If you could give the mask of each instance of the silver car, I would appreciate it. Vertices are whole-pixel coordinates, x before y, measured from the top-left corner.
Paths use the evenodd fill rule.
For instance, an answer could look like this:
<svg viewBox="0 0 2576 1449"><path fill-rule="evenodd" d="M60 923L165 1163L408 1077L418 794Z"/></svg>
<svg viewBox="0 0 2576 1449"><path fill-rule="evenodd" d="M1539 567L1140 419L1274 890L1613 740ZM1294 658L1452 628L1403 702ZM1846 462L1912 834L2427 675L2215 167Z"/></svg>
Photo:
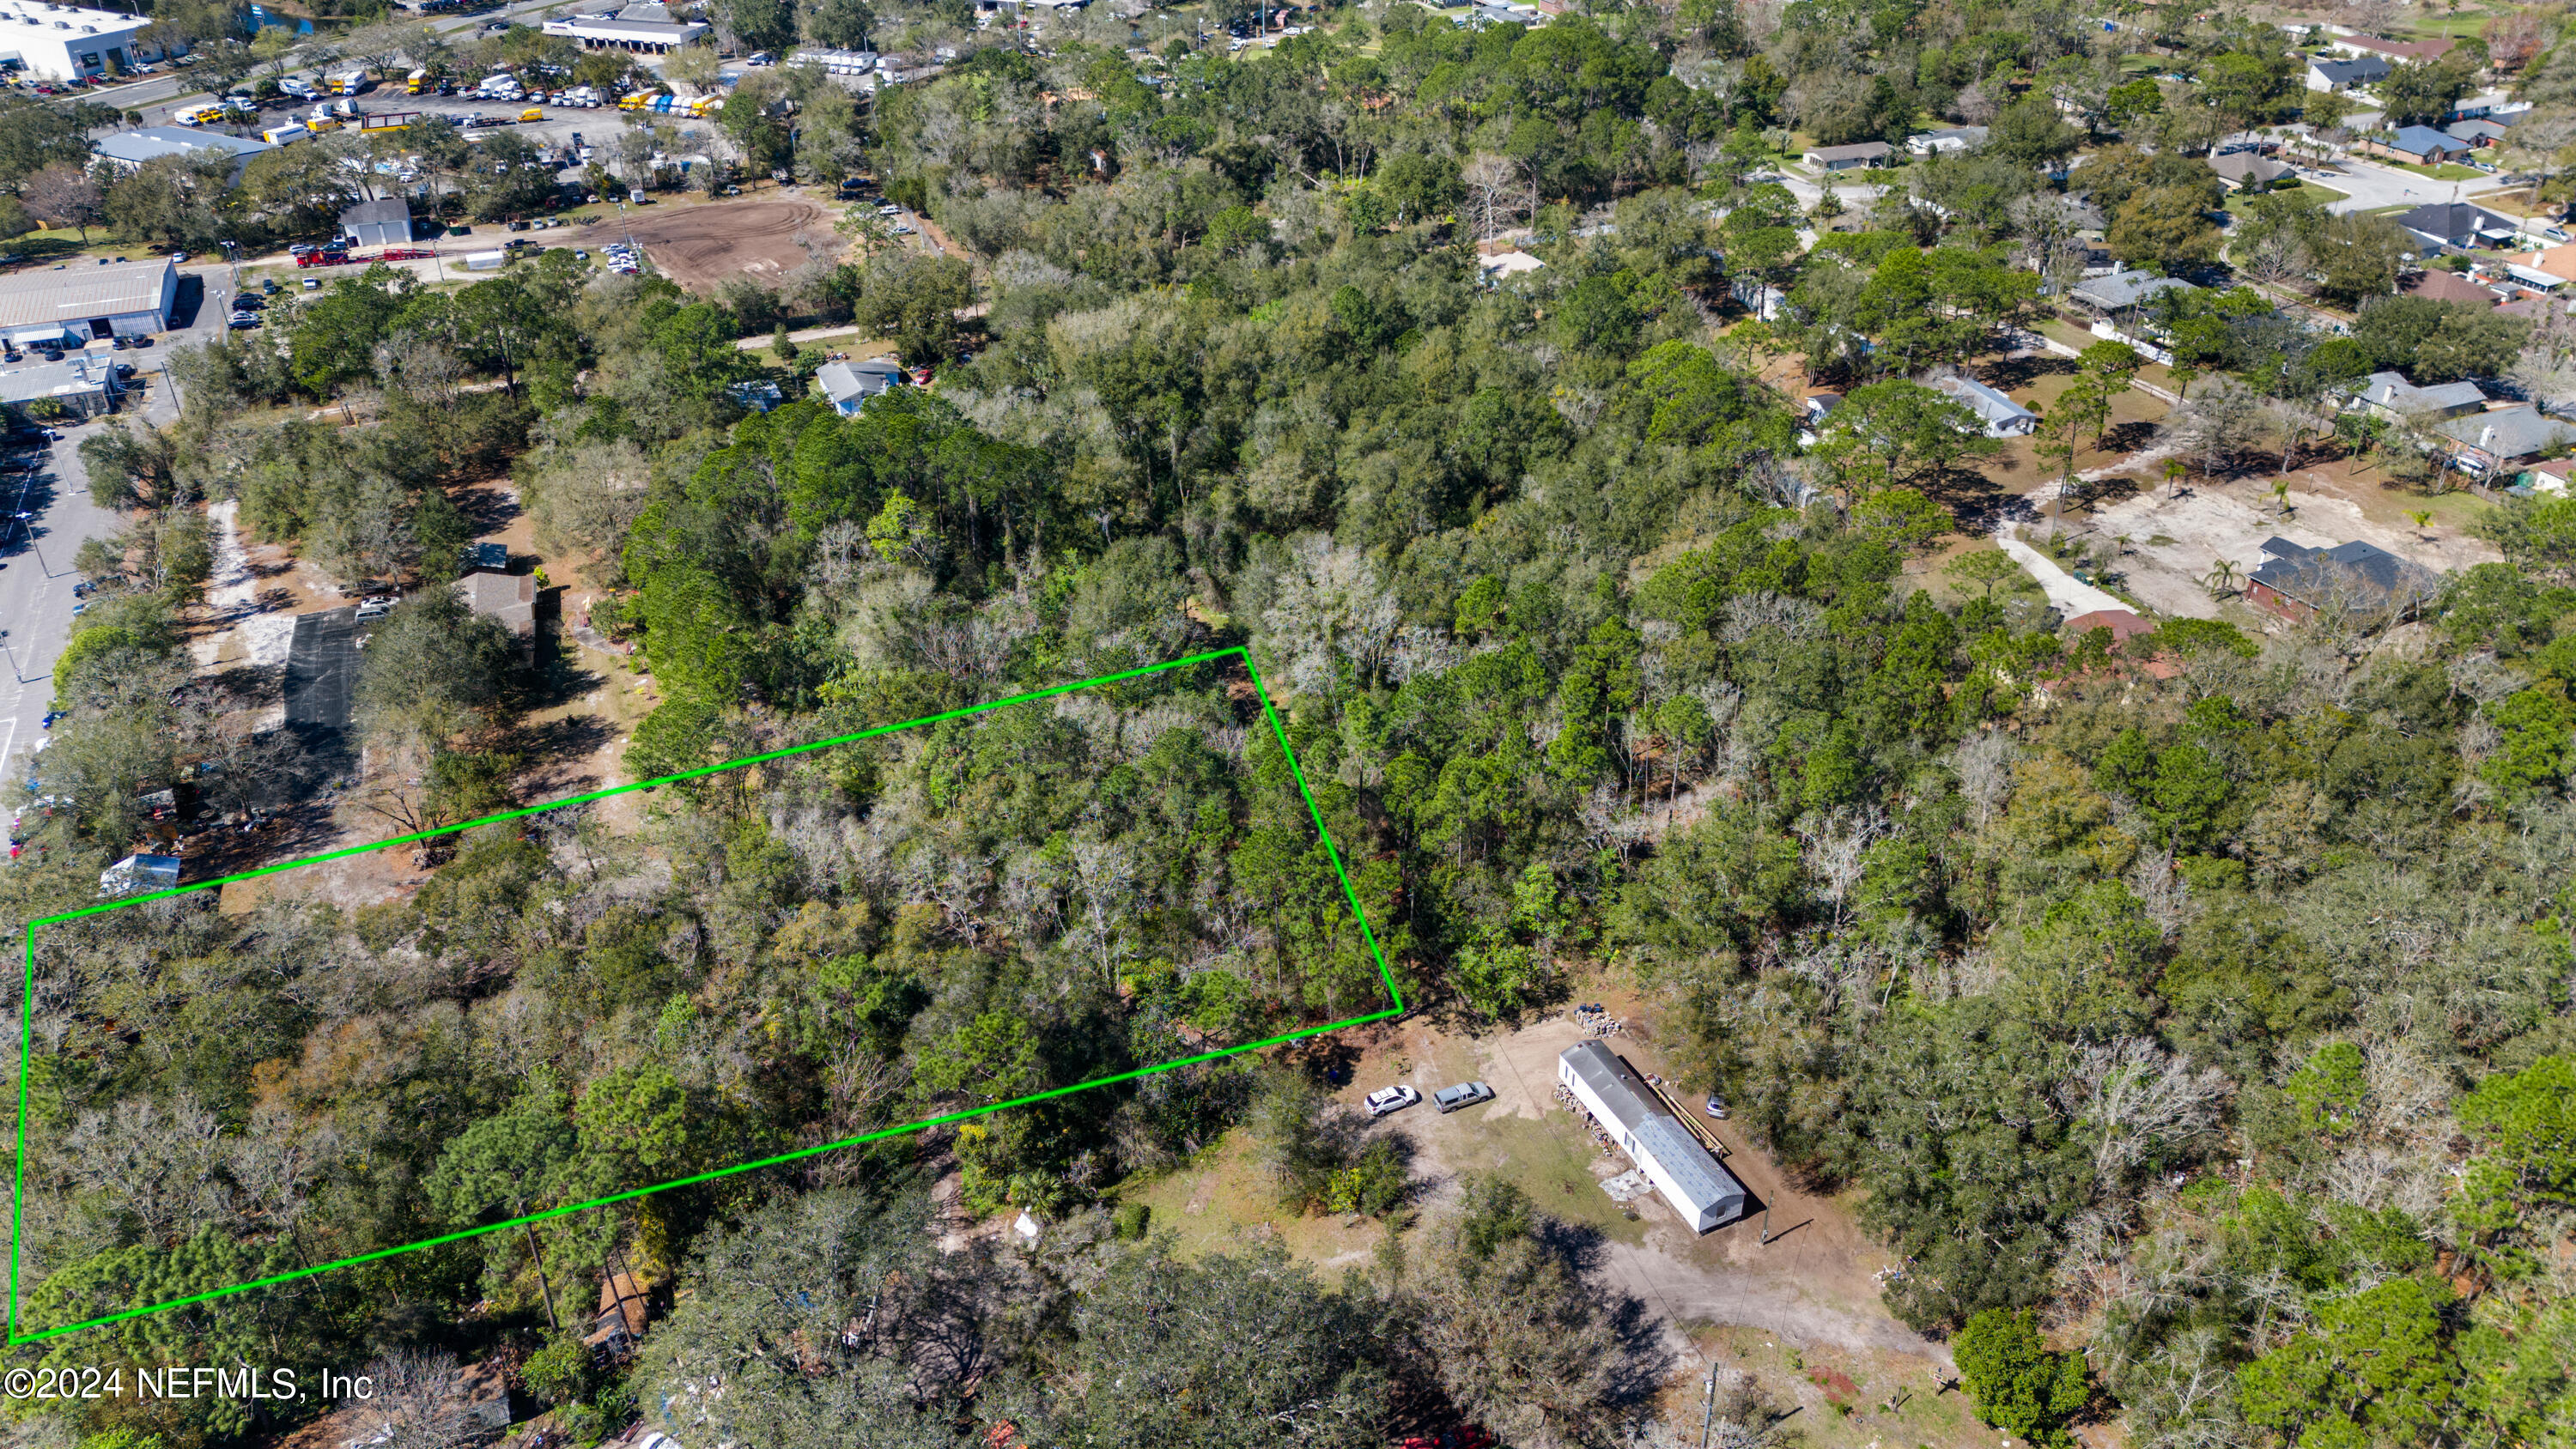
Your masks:
<svg viewBox="0 0 2576 1449"><path fill-rule="evenodd" d="M1446 1114L1491 1100L1496 1095L1485 1082L1471 1081L1440 1090L1434 1094L1434 1103L1439 1113Z"/></svg>

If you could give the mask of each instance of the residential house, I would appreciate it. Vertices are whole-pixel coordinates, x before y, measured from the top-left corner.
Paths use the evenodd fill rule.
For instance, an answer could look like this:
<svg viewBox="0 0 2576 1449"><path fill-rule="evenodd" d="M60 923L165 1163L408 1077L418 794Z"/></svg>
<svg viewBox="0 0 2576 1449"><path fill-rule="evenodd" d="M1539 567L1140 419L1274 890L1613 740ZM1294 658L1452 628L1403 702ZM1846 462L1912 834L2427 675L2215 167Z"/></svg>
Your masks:
<svg viewBox="0 0 2576 1449"><path fill-rule="evenodd" d="M2347 34L2331 37L2327 42L2329 49L2357 57L2374 57L2391 63L2422 62L2436 59L2452 48L2453 41L2447 37L2420 41L2398 41L2363 35Z"/></svg>
<svg viewBox="0 0 2576 1449"><path fill-rule="evenodd" d="M2438 593L2441 580L2428 569L2368 543L2356 541L2325 548L2312 548L2275 536L2260 545L2261 561L2248 580L2248 597L2259 606L2292 619L2308 620L2327 610L2353 610L2402 618Z"/></svg>
<svg viewBox="0 0 2576 1449"><path fill-rule="evenodd" d="M2400 283L2401 291L2406 295L2440 301L2494 307L2501 300L2495 292L2464 275L2444 269L2432 269L2408 274Z"/></svg>
<svg viewBox="0 0 2576 1449"><path fill-rule="evenodd" d="M1849 145L1813 148L1806 153L1806 159L1816 171L1834 173L1870 168L1882 164L1891 153L1891 148L1884 141L1871 141Z"/></svg>
<svg viewBox="0 0 2576 1449"><path fill-rule="evenodd" d="M2551 276L2562 278L2576 277L2576 243L2537 250L2507 257L2508 263Z"/></svg>
<svg viewBox="0 0 2576 1449"><path fill-rule="evenodd" d="M1524 251L1513 249L1480 256L1477 263L1481 279L1489 285L1499 285L1513 278L1544 269L1546 264L1540 259Z"/></svg>
<svg viewBox="0 0 2576 1449"><path fill-rule="evenodd" d="M1560 1054L1559 1081L1600 1130L1623 1150L1694 1233L1703 1233L1743 1215L1748 1197L1739 1182L1708 1150L1701 1137L1678 1117L1665 1096L1601 1041L1584 1041Z"/></svg>
<svg viewBox="0 0 2576 1449"><path fill-rule="evenodd" d="M2313 57L2308 62L2305 74L2305 89L2319 92L2347 92L2385 79L2392 68L2385 60L2375 57L2340 59Z"/></svg>
<svg viewBox="0 0 2576 1449"><path fill-rule="evenodd" d="M1929 155L1937 152L1954 153L1973 149L1984 144L1989 134L1988 127L1968 125L1943 129L1909 137L1906 142L1907 149L1915 155Z"/></svg>
<svg viewBox="0 0 2576 1449"><path fill-rule="evenodd" d="M2532 493L2565 496L2570 492L2571 473L2576 473L2576 460L2561 458L2539 461L2524 475L2523 487Z"/></svg>
<svg viewBox="0 0 2576 1449"><path fill-rule="evenodd" d="M815 375L815 383L837 412L845 416L856 415L867 399L894 387L909 385L909 379L900 365L891 356L825 364Z"/></svg>
<svg viewBox="0 0 2576 1449"><path fill-rule="evenodd" d="M2501 145L2510 139L2512 132L2509 124L2493 119L2481 118L2453 122L2442 129L2446 134L2474 148L2483 148Z"/></svg>
<svg viewBox="0 0 2576 1449"><path fill-rule="evenodd" d="M2413 235L2432 251L2468 249L2481 246L2496 247L2517 235L2514 221L2477 206L2459 202L2422 204L2393 218L2397 225Z"/></svg>
<svg viewBox="0 0 2576 1449"><path fill-rule="evenodd" d="M2545 415L2532 405L2522 404L2449 418L2433 428L2455 469L2485 483L2517 473L2541 454L2576 442L2576 427Z"/></svg>
<svg viewBox="0 0 2576 1449"><path fill-rule="evenodd" d="M1729 292L1736 302L1758 319L1768 321L1776 319L1787 302L1787 294L1780 288L1748 276L1734 275L1728 278Z"/></svg>
<svg viewBox="0 0 2576 1449"><path fill-rule="evenodd" d="M2354 148L2365 153L2405 163L2432 166L2465 159L2470 151L2469 145L2429 126L2411 125L2361 140Z"/></svg>
<svg viewBox="0 0 2576 1449"><path fill-rule="evenodd" d="M509 631L524 655L533 656L536 628L536 583L533 576L477 571L458 579L453 586L472 613L495 619Z"/></svg>
<svg viewBox="0 0 2576 1449"><path fill-rule="evenodd" d="M1990 438L2028 436L2034 431L2038 418L2037 414L2015 402L2002 392L1962 375L1948 374L1928 379L1925 385L1968 407L1979 418L1984 435Z"/></svg>
<svg viewBox="0 0 2576 1449"><path fill-rule="evenodd" d="M2517 263L2508 262L2503 269L2523 296L2553 297L2562 292L2568 286L2568 277Z"/></svg>
<svg viewBox="0 0 2576 1449"><path fill-rule="evenodd" d="M2178 289L2194 289L2193 283L2143 270L2131 269L2085 279L2068 290L2070 298L2101 313L2118 312L2147 303L2162 293Z"/></svg>
<svg viewBox="0 0 2576 1449"><path fill-rule="evenodd" d="M2484 410L2487 399L2476 383L2465 380L2418 388L2394 370L2373 373L2351 388L2343 404L2347 408L2394 421L2420 417L2446 419Z"/></svg>
<svg viewBox="0 0 2576 1449"><path fill-rule="evenodd" d="M2207 164L2229 190L2264 190L2277 181L2295 176L2294 168L2283 162L2251 152L2240 152L2234 154L2212 157Z"/></svg>

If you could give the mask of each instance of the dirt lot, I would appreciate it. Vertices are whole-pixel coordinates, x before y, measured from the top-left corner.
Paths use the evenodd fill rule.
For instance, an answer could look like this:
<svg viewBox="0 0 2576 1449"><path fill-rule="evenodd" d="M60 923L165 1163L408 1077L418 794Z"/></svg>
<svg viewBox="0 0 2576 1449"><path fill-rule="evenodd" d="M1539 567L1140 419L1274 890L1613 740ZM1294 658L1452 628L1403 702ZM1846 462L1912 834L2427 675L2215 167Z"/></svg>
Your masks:
<svg viewBox="0 0 2576 1449"><path fill-rule="evenodd" d="M1800 1192L1730 1123L1713 1124L1754 1204L1744 1220L1697 1236L1656 1196L1621 1207L1601 1187L1632 1164L1592 1143L1575 1117L1553 1100L1556 1056L1584 1037L1572 1020L1560 1014L1508 1032L1473 1035L1421 1018L1346 1031L1313 1046L1315 1055L1346 1072L1336 1099L1356 1114L1366 1093L1398 1081L1414 1085L1426 1101L1368 1129L1404 1143L1424 1218L1441 1213L1469 1174L1498 1173L1516 1181L1540 1207L1591 1240L1592 1281L1661 1322L1673 1377L1667 1418L1696 1427L1701 1384L1710 1365L1752 1373L1783 1408L1797 1405L1811 1444L1985 1444L1993 1432L1972 1423L1958 1394L1934 1395L1940 1376L1954 1369L1947 1347L1921 1338L1885 1313L1876 1273L1894 1260L1853 1218L1850 1202ZM1249 1238L1269 1239L1330 1273L1362 1265L1389 1229L1369 1219L1302 1215L1281 1209L1253 1143L1236 1131L1187 1170L1129 1186L1120 1196L1150 1205L1154 1230L1174 1233L1185 1253L1236 1250ZM1667 1066L1652 1036L1652 1005L1613 980L1595 980L1576 990L1576 999L1602 1002L1630 1028L1608 1042L1641 1071L1662 1074ZM1442 1117L1427 1102L1436 1089L1473 1077L1495 1089L1495 1101ZM1891 1413L1879 1407L1902 1393L1906 1400Z"/></svg>
<svg viewBox="0 0 2576 1449"><path fill-rule="evenodd" d="M724 279L743 273L770 283L807 262L809 254L797 237L806 234L828 250L837 248L829 210L809 200L784 198L747 198L736 201L659 205L634 213L628 229L656 267L690 290L710 292Z"/></svg>
<svg viewBox="0 0 2576 1449"><path fill-rule="evenodd" d="M2130 539L2118 585L2161 614L2218 618L2222 607L2202 584L2219 558L2234 564L2240 579L2258 567L2260 543L2275 535L2312 548L2362 540L2442 573L2501 558L2492 546L2466 536L2461 530L2474 514L2475 498L2418 499L2393 495L2337 465L2293 472L2286 517L2276 508L2266 478L2194 482L2169 497L2161 487L2070 513L2062 526L2073 535L2107 538L2125 535ZM2421 531L2402 515L2405 508L2423 508L2436 517Z"/></svg>

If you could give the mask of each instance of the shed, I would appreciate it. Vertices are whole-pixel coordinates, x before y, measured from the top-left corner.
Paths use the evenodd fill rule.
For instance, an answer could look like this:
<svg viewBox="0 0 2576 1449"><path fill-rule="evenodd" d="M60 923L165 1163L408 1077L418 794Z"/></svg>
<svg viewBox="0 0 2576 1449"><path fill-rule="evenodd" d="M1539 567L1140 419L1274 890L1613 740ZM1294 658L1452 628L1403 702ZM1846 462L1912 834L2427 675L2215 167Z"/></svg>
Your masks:
<svg viewBox="0 0 2576 1449"><path fill-rule="evenodd" d="M411 220L407 202L399 196L363 202L342 212L339 219L340 230L355 248L370 249L407 246L412 240Z"/></svg>
<svg viewBox="0 0 2576 1449"><path fill-rule="evenodd" d="M1560 1054L1559 1079L1634 1161L1694 1232L1706 1232L1743 1214L1746 1200L1744 1189L1669 1110L1630 1065L1598 1041L1584 1041Z"/></svg>
<svg viewBox="0 0 2576 1449"><path fill-rule="evenodd" d="M179 883L183 863L179 857L147 854L133 854L111 865L99 876L99 893L104 896L122 896L142 891L167 890Z"/></svg>

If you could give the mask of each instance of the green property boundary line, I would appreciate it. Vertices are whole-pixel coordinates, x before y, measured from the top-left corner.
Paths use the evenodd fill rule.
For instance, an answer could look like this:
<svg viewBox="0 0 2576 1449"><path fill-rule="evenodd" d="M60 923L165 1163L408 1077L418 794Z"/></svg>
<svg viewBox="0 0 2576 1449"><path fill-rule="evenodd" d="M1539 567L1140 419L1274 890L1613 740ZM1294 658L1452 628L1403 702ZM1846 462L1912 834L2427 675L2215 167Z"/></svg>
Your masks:
<svg viewBox="0 0 2576 1449"><path fill-rule="evenodd" d="M1404 1001L1247 646L1238 646L1034 691L991 702L585 794L184 886L93 905L29 921L25 936L25 982L20 1049L15 1192L12 1210L7 1348L30 1344L87 1329L237 1294L781 1164L1301 1039L1402 1015ZM803 1149L227 1287L35 1332L20 1332L20 1280L35 979L34 940L37 928L338 859L544 813L551 810L711 775L1065 694L1226 659L1242 661L1393 1005L1385 1010L1298 1030L1260 1041L921 1120Z"/></svg>

